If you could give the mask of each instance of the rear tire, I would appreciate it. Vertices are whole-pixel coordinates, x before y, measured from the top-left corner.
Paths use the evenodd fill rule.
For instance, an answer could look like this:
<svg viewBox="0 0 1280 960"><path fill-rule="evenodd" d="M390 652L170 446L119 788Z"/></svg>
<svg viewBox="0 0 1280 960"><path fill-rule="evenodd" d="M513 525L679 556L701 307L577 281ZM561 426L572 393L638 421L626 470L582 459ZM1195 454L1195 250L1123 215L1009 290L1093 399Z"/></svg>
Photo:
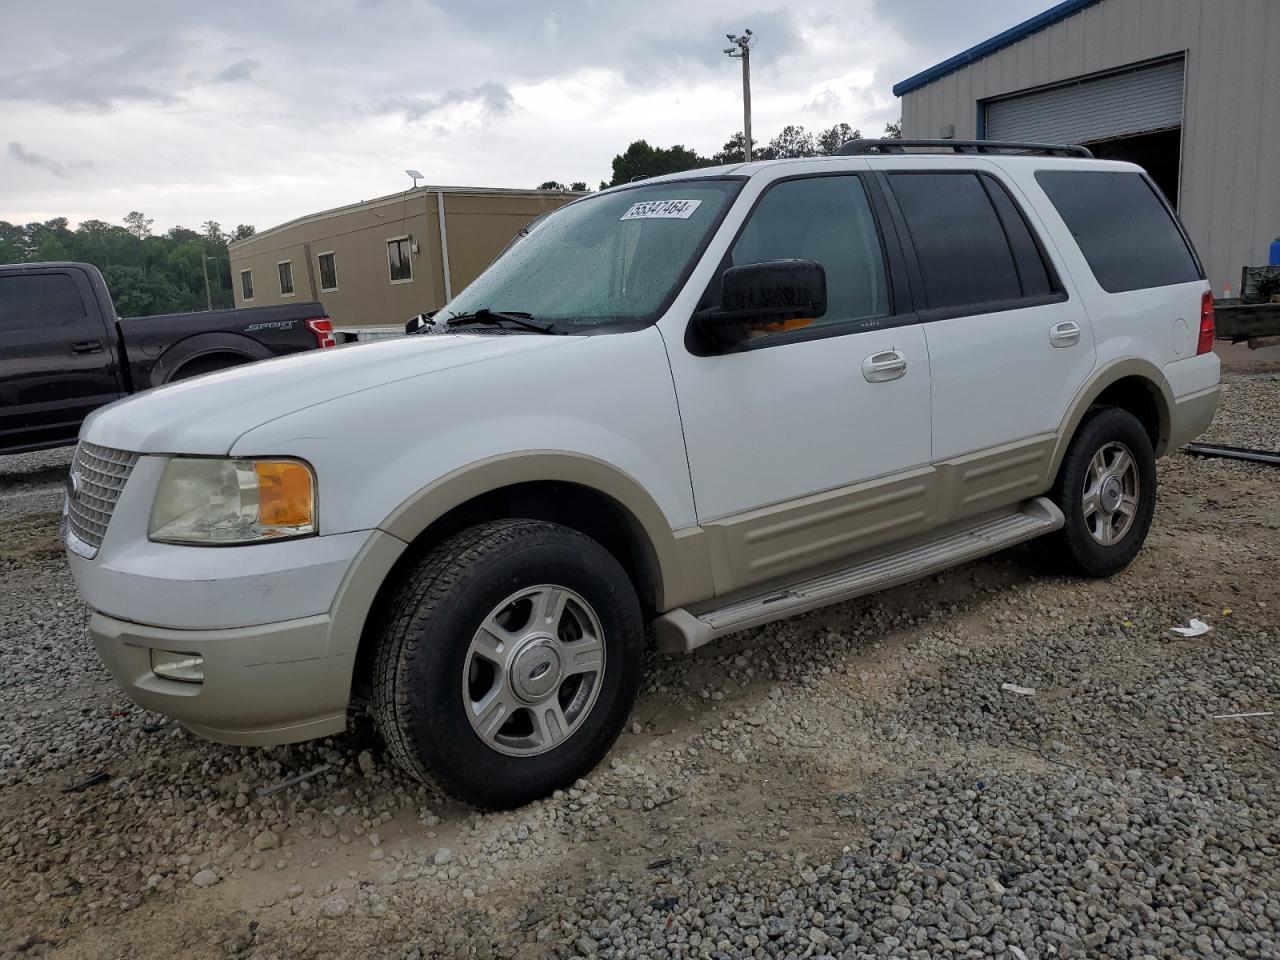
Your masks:
<svg viewBox="0 0 1280 960"><path fill-rule="evenodd" d="M485 523L460 533L428 553L406 575L383 620L375 656L373 693L374 719L396 763L419 780L473 806L494 809L517 807L574 783L603 758L623 728L638 691L644 665L643 621L637 595L620 563L598 543L566 527L538 521L508 520Z"/></svg>
<svg viewBox="0 0 1280 960"><path fill-rule="evenodd" d="M1113 407L1100 407L1089 412L1071 441L1050 496L1065 515L1065 527L1045 539L1055 563L1067 573L1098 579L1110 576L1127 566L1141 549L1151 526L1156 496L1156 463L1150 439L1142 424L1128 411Z"/></svg>
<svg viewBox="0 0 1280 960"><path fill-rule="evenodd" d="M189 362L180 367L166 379L165 383L172 383L242 365L251 361L246 358L232 355L215 355L196 359Z"/></svg>

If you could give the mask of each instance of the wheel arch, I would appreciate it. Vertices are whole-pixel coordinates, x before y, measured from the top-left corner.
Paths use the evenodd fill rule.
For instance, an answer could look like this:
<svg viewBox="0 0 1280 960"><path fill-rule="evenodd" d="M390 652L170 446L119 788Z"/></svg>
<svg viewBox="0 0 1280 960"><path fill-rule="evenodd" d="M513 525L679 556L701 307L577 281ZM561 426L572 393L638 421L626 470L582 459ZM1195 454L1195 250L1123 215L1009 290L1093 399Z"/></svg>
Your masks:
<svg viewBox="0 0 1280 960"><path fill-rule="evenodd" d="M700 528L674 532L655 500L632 478L614 466L585 455L555 451L532 451L488 459L453 471L407 498L379 526L386 540L401 546L391 564L383 551L369 572L380 580L359 625L349 624L344 631L353 648L356 686L367 676L373 647L370 634L377 629L377 618L403 573L425 553L460 530L488 520L519 518L550 521L566 525L603 544L619 561L635 584L647 616L712 595L711 567Z"/></svg>
<svg viewBox="0 0 1280 960"><path fill-rule="evenodd" d="M269 358L274 355L270 349L252 338L230 332L207 332L186 338L171 346L161 354L149 372L150 386L154 387L171 382L184 366L192 362L214 356L224 355L238 362L251 362Z"/></svg>
<svg viewBox="0 0 1280 960"><path fill-rule="evenodd" d="M1167 453L1172 429L1172 413L1175 404L1171 389L1159 368L1148 361L1132 358L1111 363L1099 370L1077 395L1059 430L1051 461L1048 482L1052 482L1057 475L1069 446L1089 410L1098 405L1114 406L1129 411L1140 421L1150 437L1155 455L1159 457Z"/></svg>

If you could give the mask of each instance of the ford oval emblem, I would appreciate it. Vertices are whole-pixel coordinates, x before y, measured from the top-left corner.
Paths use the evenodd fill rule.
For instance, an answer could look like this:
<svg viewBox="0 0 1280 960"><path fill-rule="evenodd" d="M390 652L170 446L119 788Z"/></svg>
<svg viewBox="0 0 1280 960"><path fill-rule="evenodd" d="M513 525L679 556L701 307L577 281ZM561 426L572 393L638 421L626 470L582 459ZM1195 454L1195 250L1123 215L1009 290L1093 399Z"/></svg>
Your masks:
<svg viewBox="0 0 1280 960"><path fill-rule="evenodd" d="M529 680L535 680L547 674L553 665L550 662L544 661L533 668L529 675Z"/></svg>

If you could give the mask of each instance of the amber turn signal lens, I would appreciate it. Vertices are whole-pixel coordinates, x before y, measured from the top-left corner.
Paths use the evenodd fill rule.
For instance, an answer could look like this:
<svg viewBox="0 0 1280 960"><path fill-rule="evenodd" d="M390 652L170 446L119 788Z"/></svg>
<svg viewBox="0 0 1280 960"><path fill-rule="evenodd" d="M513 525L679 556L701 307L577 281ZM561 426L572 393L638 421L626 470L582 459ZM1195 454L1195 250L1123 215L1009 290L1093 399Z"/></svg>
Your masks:
<svg viewBox="0 0 1280 960"><path fill-rule="evenodd" d="M254 467L258 481L259 501L259 523L270 526L285 527L305 527L313 525L314 494L311 471L303 464L292 461L254 461Z"/></svg>

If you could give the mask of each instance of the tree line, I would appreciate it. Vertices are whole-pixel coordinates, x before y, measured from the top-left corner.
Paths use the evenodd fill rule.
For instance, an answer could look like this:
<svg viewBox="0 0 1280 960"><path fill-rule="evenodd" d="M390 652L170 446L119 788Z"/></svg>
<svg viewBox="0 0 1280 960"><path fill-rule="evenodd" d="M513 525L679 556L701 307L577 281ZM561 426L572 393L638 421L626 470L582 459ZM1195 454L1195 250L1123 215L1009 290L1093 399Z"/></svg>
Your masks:
<svg viewBox="0 0 1280 960"><path fill-rule="evenodd" d="M227 233L217 221L206 221L198 231L177 225L159 236L152 233L153 220L138 211L131 211L118 226L98 219L84 220L73 230L65 217L19 225L0 220L0 264L54 261L77 261L95 264L103 274L120 317L203 310L210 301L215 309L233 306L228 243L253 235L255 228L244 223ZM208 299L204 281L208 276Z"/></svg>
<svg viewBox="0 0 1280 960"><path fill-rule="evenodd" d="M613 180L600 182L601 189L651 177L680 172L685 170L744 162L745 135L740 131L733 134L720 150L709 156L700 155L695 150L679 145L664 148L650 145L645 139L634 141L612 160ZM862 131L845 123L839 123L822 131L810 132L801 125L787 125L773 138L762 145L752 142L752 160L767 160L832 155L845 141L862 138ZM589 189L584 181L577 181L567 187L560 181L548 180L539 185L539 189L552 189L582 191ZM901 120L885 125L882 138L901 139Z"/></svg>

